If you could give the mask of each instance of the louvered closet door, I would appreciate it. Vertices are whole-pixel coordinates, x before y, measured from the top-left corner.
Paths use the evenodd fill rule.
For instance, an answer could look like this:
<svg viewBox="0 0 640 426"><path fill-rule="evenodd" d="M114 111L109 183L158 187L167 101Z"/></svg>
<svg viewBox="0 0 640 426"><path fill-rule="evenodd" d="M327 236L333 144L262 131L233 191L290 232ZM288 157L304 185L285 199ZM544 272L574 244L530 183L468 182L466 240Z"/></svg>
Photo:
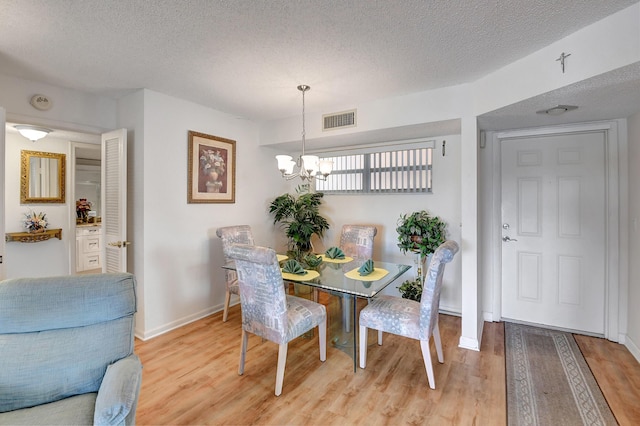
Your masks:
<svg viewBox="0 0 640 426"><path fill-rule="evenodd" d="M605 279L605 132L594 132L507 139L501 141L502 169L502 318L600 334L604 333Z"/></svg>
<svg viewBox="0 0 640 426"><path fill-rule="evenodd" d="M103 272L127 272L127 219L126 215L127 209L126 201L127 197L126 187L127 183L127 159L126 155L127 149L126 129L119 129L102 135L102 193L103 207L102 226L104 239L102 268Z"/></svg>

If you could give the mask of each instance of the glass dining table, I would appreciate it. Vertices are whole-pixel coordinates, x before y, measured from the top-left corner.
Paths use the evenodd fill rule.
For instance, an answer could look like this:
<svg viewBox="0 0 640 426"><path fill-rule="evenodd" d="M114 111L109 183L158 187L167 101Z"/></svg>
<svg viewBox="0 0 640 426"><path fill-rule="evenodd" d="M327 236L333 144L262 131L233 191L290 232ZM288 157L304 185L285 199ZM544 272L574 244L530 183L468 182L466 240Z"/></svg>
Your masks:
<svg viewBox="0 0 640 426"><path fill-rule="evenodd" d="M360 276L357 271L364 263L366 259L356 259L337 262L326 258L315 270L319 274L307 274L293 277L289 274L285 274L284 281L311 287L315 291L307 293L312 294L317 290L323 291L334 297L334 302L339 305L340 315L328 315L327 340L335 347L350 355L353 360L354 373L357 369L358 331L358 322L357 299L372 299L412 267L408 265L379 261L374 261L374 272L368 276ZM235 263L231 261L225 264L222 268L235 270ZM296 295L304 296L303 292L296 287Z"/></svg>

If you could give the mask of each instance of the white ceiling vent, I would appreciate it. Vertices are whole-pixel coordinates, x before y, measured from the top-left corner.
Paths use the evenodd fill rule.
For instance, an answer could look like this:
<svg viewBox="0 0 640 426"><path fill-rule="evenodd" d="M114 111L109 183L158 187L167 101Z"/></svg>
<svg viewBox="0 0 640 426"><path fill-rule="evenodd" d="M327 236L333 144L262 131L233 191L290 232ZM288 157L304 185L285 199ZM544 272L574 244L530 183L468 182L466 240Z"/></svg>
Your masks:
<svg viewBox="0 0 640 426"><path fill-rule="evenodd" d="M327 114L323 115L323 125L322 127L323 131L328 130L339 129L356 126L356 109L337 113Z"/></svg>

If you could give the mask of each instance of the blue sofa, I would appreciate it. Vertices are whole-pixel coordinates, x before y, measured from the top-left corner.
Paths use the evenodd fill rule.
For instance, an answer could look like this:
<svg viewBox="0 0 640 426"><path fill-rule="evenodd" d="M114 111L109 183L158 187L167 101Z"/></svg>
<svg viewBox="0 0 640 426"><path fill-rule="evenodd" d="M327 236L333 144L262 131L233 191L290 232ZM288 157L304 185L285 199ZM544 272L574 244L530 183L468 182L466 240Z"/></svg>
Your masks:
<svg viewBox="0 0 640 426"><path fill-rule="evenodd" d="M74 424L123 425L134 424L142 374L142 364L134 353L134 314L136 310L136 283L133 274L118 273L4 280L0 282L0 425Z"/></svg>

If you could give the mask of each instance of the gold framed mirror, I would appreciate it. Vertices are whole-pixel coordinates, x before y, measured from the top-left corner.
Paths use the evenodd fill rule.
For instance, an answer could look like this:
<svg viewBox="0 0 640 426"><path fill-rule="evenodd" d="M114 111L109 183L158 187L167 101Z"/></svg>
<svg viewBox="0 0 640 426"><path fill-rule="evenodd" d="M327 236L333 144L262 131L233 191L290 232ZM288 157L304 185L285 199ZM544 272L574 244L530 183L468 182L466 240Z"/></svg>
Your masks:
<svg viewBox="0 0 640 426"><path fill-rule="evenodd" d="M65 154L22 150L21 156L20 204L48 203L65 203L65 179L66 158Z"/></svg>

